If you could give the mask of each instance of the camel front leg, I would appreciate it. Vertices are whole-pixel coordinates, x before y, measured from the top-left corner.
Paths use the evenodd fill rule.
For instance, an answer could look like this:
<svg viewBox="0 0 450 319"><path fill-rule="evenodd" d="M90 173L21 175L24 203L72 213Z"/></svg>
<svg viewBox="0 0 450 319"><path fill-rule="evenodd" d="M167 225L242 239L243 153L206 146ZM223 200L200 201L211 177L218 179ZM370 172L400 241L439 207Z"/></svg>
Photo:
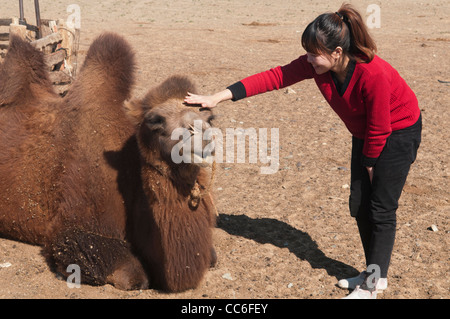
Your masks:
<svg viewBox="0 0 450 319"><path fill-rule="evenodd" d="M147 276L140 262L132 253L127 242L116 238L112 238L78 229L69 229L54 236L53 240L44 246L44 250L45 254L51 263L56 266L56 270L66 277L70 274L66 273L68 265L77 265L81 271L81 284L100 285L111 284L117 288L124 290L147 289L149 284Z"/></svg>

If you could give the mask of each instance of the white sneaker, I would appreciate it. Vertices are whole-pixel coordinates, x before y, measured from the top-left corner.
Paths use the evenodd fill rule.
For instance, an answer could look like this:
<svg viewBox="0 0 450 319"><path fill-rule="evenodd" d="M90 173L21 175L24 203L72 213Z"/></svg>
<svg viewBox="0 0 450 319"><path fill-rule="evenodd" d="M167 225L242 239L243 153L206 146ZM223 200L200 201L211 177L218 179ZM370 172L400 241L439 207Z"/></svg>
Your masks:
<svg viewBox="0 0 450 319"><path fill-rule="evenodd" d="M370 292L369 290L360 289L360 287L358 286L353 290L352 294L351 292L348 296L341 298L344 299L376 299L377 295L377 291Z"/></svg>
<svg viewBox="0 0 450 319"><path fill-rule="evenodd" d="M348 289L352 290L357 288L356 287L361 285L363 283L366 276L366 272L364 271L357 276L355 277L344 279L339 280L337 286L344 289ZM377 283L376 287L378 291L382 291L386 289L387 287L387 278L380 278Z"/></svg>

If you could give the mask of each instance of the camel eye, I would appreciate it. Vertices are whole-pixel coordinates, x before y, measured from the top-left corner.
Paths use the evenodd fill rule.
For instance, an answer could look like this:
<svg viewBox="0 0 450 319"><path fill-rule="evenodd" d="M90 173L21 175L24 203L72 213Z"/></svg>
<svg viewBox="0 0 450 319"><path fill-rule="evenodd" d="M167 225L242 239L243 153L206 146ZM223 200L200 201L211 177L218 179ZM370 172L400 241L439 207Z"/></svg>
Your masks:
<svg viewBox="0 0 450 319"><path fill-rule="evenodd" d="M163 128L165 123L165 119L163 116L157 115L152 115L146 118L145 117L145 122L146 126L152 130L158 130Z"/></svg>

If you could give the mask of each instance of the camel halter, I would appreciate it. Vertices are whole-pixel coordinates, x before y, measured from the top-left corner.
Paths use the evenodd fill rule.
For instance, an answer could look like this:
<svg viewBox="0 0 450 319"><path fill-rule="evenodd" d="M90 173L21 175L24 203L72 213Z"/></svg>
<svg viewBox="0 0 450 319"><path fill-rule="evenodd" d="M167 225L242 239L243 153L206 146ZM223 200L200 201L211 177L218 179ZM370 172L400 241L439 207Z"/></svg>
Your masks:
<svg viewBox="0 0 450 319"><path fill-rule="evenodd" d="M215 215L218 216L218 212L215 205L211 194L210 191L212 187L215 176L216 168L216 161L213 161L212 166L211 177L210 182L202 192L200 189L200 184L196 181L191 191L189 202L190 207L194 208L194 209L198 208L198 207L203 196L208 195L209 195L210 200L212 205L215 212Z"/></svg>
<svg viewBox="0 0 450 319"><path fill-rule="evenodd" d="M215 205L210 191L212 187L215 176L216 170L216 161L213 161L210 182L204 189L205 190L201 191L201 185L196 180L192 189L190 193L188 202L189 206L193 209L197 209L199 205L202 198L206 195L208 195L210 200L216 216L219 216L217 209ZM163 169L157 166L149 164L149 166L153 168L156 172L160 174L161 176L168 177L167 172Z"/></svg>

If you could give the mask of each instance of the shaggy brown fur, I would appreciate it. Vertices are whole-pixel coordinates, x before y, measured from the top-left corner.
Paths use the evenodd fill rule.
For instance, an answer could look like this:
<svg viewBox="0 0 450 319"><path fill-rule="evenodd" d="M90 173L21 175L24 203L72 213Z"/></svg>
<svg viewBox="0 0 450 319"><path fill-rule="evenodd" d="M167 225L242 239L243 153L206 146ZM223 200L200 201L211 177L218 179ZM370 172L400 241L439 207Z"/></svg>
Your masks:
<svg viewBox="0 0 450 319"><path fill-rule="evenodd" d="M173 164L167 156L169 130L177 123L185 126L191 119L204 117L198 108L180 107L181 92L193 88L189 80L180 76L170 79L157 88L150 91L142 101L131 101L125 110L122 103L130 97L134 71L134 56L128 44L119 36L107 33L97 38L90 47L79 77L68 94L62 99L53 93L43 62L43 56L26 42L14 37L4 62L0 67L0 178L0 236L44 246L44 253L63 275L69 264L79 264L82 274L82 283L99 285L110 283L121 289L141 289L150 286L175 291L196 287L213 260L211 230L214 223L210 195L202 199L194 209L187 204L193 185L206 186L209 182L206 172L194 164ZM155 130L147 116L159 109L159 128ZM170 126L160 125L171 122Z"/></svg>
<svg viewBox="0 0 450 319"><path fill-rule="evenodd" d="M215 223L214 207L210 196L203 197L197 207L191 207L190 200L196 182L202 190L209 186L210 178L205 170L194 164L173 164L170 158L170 150L178 141L169 139L174 128L187 128L197 120L202 120L205 129L209 127L212 116L212 111L187 108L181 103L187 91L195 93L195 86L185 77L174 77L167 80L158 87L152 90L140 101L134 100L127 104L128 114L137 125L137 139L142 159L141 177L143 181L143 188L152 213L135 215L132 234L137 236L133 238L140 255L145 256L144 262L149 266L153 278L157 280L156 284L170 291L181 291L195 286L203 276L204 271L215 262L215 253L213 249L211 228Z"/></svg>

